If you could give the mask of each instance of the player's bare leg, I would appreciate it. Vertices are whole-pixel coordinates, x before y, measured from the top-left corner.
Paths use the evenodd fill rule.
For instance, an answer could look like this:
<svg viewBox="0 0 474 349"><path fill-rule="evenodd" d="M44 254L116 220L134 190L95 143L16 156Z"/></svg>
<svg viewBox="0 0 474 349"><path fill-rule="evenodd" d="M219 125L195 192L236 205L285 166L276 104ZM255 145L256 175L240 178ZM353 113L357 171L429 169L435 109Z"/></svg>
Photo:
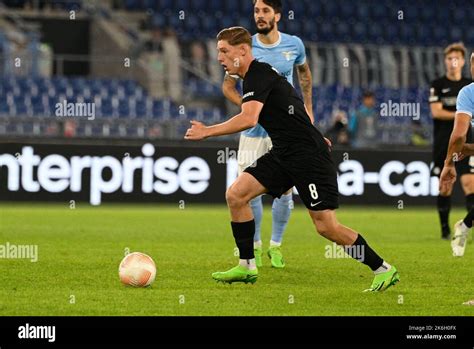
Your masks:
<svg viewBox="0 0 474 349"><path fill-rule="evenodd" d="M470 174L466 174L461 177L460 181L464 192L466 196L466 208L468 209L468 213L465 218L455 223L454 228L454 235L452 240L451 245L453 256L457 257L461 257L464 255L467 241L470 230L471 230L474 216L474 202L473 204L474 196L474 175Z"/></svg>
<svg viewBox="0 0 474 349"><path fill-rule="evenodd" d="M329 240L330 240L341 246L349 246L353 244L356 240L358 235L355 231L342 225L338 222L336 218L335 211L333 210L314 211L308 210L311 217L318 233Z"/></svg>
<svg viewBox="0 0 474 349"><path fill-rule="evenodd" d="M367 291L383 291L399 281L399 276L396 268L386 262L370 247L362 236L353 230L343 225L338 222L334 210L328 210L316 211L308 210L318 233L329 240L343 247L348 254L355 259L369 266L375 274L371 287Z"/></svg>
<svg viewBox="0 0 474 349"><path fill-rule="evenodd" d="M266 188L251 175L244 171L229 188L226 193L226 199L230 212L232 229L235 241L239 251L239 265L225 272L218 272L211 274L215 280L228 283L237 282L253 283L257 280L258 272L255 261L253 245L253 241L255 232L255 224L253 214L248 202L254 198L267 192Z"/></svg>
<svg viewBox="0 0 474 349"><path fill-rule="evenodd" d="M243 172L226 191L226 199L230 212L232 222L245 222L254 219L253 214L248 203L252 199L267 192L266 188L251 175L245 172Z"/></svg>

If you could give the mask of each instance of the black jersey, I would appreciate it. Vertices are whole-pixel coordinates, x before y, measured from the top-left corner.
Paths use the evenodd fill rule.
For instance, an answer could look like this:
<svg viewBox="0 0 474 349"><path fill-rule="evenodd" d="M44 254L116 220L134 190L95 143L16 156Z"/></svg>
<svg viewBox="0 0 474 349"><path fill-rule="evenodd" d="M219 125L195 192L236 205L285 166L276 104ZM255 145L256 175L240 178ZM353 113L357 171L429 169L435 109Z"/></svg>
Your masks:
<svg viewBox="0 0 474 349"><path fill-rule="evenodd" d="M254 100L265 104L259 116L258 122L268 133L272 141L274 154L281 160L289 157L306 155L327 147L322 135L311 123L303 102L292 85L269 64L253 60L243 80L243 103Z"/></svg>
<svg viewBox="0 0 474 349"><path fill-rule="evenodd" d="M438 102L442 103L443 109L455 112L456 110L456 102L458 93L463 87L472 83L472 79L463 78L458 81L450 80L445 76L432 82L430 92L429 102L434 103ZM445 120L433 119L434 126L433 135L433 148L435 153L439 153L439 157L443 157L442 153L446 154L450 136L454 125L454 120Z"/></svg>

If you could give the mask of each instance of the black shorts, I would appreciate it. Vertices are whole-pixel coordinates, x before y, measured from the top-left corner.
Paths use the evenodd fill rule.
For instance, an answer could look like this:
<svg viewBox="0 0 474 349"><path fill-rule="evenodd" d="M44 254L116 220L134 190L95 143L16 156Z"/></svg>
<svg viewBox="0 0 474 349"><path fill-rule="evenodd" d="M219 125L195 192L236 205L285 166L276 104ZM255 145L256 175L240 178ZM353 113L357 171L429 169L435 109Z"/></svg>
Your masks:
<svg viewBox="0 0 474 349"><path fill-rule="evenodd" d="M433 151L433 161L434 165L431 171L431 175L439 178L444 166L444 162L446 158L447 147L440 147L435 144L439 144L435 138L434 143L435 145ZM455 165L458 177L460 177L466 174L474 174L474 156L470 156L472 157L467 157L461 161L455 163ZM466 143L473 143L472 130L469 130L466 136Z"/></svg>
<svg viewBox="0 0 474 349"><path fill-rule="evenodd" d="M474 156L469 156L471 157L467 157L461 161L455 163L456 170L458 177L460 177L466 174L474 174ZM439 178L444 166L444 163L446 156L437 156L434 160L434 165L431 171L431 175Z"/></svg>
<svg viewBox="0 0 474 349"><path fill-rule="evenodd" d="M251 166L244 170L254 177L268 190L268 194L278 198L294 186L297 190L306 207L310 210L316 211L330 209L336 209L339 205L339 197L337 179L337 172L328 150L324 149L317 153L310 153L307 155L287 160L281 160L271 151L261 157Z"/></svg>

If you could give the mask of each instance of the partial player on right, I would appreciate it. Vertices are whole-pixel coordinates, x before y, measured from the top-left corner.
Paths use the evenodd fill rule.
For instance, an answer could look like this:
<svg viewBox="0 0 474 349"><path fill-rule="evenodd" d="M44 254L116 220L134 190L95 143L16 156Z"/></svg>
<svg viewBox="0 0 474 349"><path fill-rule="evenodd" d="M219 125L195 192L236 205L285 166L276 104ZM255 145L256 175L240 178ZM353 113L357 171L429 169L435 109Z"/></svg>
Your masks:
<svg viewBox="0 0 474 349"><path fill-rule="evenodd" d="M429 99L434 128L433 147L433 159L434 165L432 171L432 176L439 176L443 169L447 151L449 138L453 129L456 109L456 99L460 90L465 86L470 84L473 80L462 77L462 70L465 64L466 49L463 43L453 43L444 50L445 59L446 75L432 82ZM460 180L466 199L466 207L468 211L474 206L474 158L468 157L456 163L456 168L460 175ZM450 239L450 234L449 215L451 207L451 197L453 186L444 186L437 199L437 207L439 215L441 227L441 235L443 239ZM466 130L467 140L468 143L472 142L471 126Z"/></svg>
<svg viewBox="0 0 474 349"><path fill-rule="evenodd" d="M452 187L456 179L456 168L454 164L457 160L464 161L466 157L474 156L474 144L466 144L466 132L470 129L473 122L472 117L474 113L474 82L460 90L457 100L456 113L454 123L454 127L449 140L448 149L443 170L440 177L440 192L446 191L446 189ZM472 227L474 216L474 208L471 207L466 217L455 224L455 234L451 242L454 257L460 257L464 255L468 234ZM471 56L471 74L474 79L474 52Z"/></svg>

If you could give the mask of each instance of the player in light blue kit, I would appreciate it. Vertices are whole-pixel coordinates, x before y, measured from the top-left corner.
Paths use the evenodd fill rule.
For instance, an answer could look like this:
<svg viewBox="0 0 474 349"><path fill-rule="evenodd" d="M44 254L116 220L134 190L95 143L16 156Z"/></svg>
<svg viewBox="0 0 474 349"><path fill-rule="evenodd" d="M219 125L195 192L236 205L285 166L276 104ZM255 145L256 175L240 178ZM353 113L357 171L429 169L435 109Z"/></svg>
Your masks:
<svg viewBox="0 0 474 349"><path fill-rule="evenodd" d="M271 65L293 85L293 68L297 66L298 78L305 105L312 122L314 123L312 104L312 78L310 69L306 59L305 48L301 39L278 31L278 23L281 19L282 5L281 0L253 0L254 6L254 17L258 32L253 36L252 45L252 53L257 60ZM292 207L292 193L290 189L280 197L274 200L272 207L272 235L269 248L267 253L271 260L272 267L283 268L285 264L281 250L281 245L284 231L287 225ZM244 131L240 137L238 157L239 174L247 167L251 165L260 157L271 149L272 143L265 130L258 124L254 128ZM249 202L255 218L254 248L256 267L262 267L262 256L261 225L263 210L262 197L260 196ZM240 107L243 98L236 89L237 77L226 75L222 89L227 99Z"/></svg>
<svg viewBox="0 0 474 349"><path fill-rule="evenodd" d="M474 113L474 82L460 89L457 99L456 112L455 116L454 127L450 137L448 149L444 167L440 177L440 191L444 188L453 184L456 179L456 170L454 165L454 161L458 161L465 157L474 155L474 144L466 144L466 135L469 128L474 123L472 118ZM453 251L453 256L460 257L464 255L468 235L473 225L474 214L474 210L472 207L465 218L457 222L454 227L454 236L451 242L451 246ZM474 52L471 56L471 75L474 80Z"/></svg>

